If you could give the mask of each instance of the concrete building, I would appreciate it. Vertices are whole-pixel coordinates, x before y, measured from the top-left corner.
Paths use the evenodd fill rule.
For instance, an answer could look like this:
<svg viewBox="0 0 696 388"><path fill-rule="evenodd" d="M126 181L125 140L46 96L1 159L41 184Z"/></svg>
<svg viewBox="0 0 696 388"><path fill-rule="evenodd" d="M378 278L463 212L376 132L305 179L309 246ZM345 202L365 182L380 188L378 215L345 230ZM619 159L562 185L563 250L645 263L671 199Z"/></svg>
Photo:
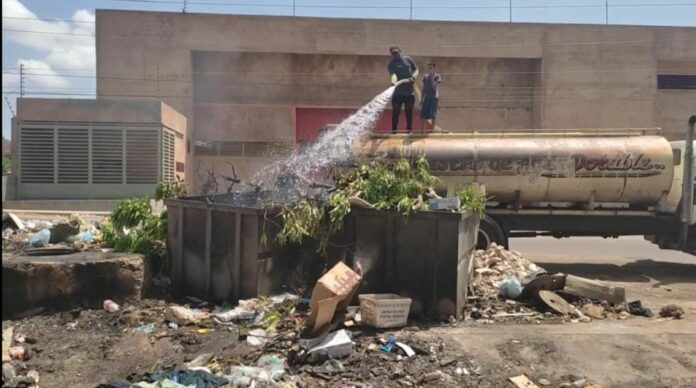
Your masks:
<svg viewBox="0 0 696 388"><path fill-rule="evenodd" d="M15 197L22 200L49 199L115 199L133 197L152 196L157 183L174 181L178 173L183 177L185 158L184 136L186 129L186 118L165 104L155 99L112 100L105 98L94 100L48 99L22 98L18 100L17 116L13 121L13 135L12 144L18 157L12 159Z"/></svg>
<svg viewBox="0 0 696 388"><path fill-rule="evenodd" d="M662 127L669 139L681 138L687 117L696 110L696 28L582 25L365 20L196 14L99 10L96 15L97 99L158 98L187 118L185 175L192 192L215 186L210 181L226 176L246 177L268 163L271 155L284 152L296 143L314 139L321 128L338 121L388 87L388 46L398 45L423 68L428 58L438 61L443 79L438 125L451 131L496 130L531 128L593 128ZM386 119L377 129L385 129Z"/></svg>

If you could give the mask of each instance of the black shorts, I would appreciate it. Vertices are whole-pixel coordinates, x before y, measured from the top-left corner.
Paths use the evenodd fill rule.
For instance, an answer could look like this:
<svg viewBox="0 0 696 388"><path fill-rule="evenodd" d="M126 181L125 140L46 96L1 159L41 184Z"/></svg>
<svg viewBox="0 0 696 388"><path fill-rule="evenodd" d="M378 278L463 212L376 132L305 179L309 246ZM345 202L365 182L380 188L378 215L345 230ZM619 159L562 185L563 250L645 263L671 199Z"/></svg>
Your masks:
<svg viewBox="0 0 696 388"><path fill-rule="evenodd" d="M438 104L439 100L437 97L426 97L423 102L421 109L421 113L420 115L422 119L432 119L437 117Z"/></svg>

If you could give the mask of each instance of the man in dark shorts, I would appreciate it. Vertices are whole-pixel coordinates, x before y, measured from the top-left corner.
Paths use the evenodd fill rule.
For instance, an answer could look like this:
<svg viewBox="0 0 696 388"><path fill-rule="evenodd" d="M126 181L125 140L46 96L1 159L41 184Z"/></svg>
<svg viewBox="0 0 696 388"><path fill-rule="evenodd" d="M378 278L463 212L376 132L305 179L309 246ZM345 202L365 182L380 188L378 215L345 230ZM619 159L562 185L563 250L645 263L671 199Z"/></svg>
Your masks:
<svg viewBox="0 0 696 388"><path fill-rule="evenodd" d="M437 64L433 61L428 61L428 72L423 79L423 86L421 100L421 131L426 131L426 121L431 119L431 128L435 128L439 97L439 85L442 80L440 74L436 72Z"/></svg>
<svg viewBox="0 0 696 388"><path fill-rule="evenodd" d="M392 58L388 65L392 85L396 84L400 81L405 80L409 80L401 83L395 88L392 98L392 133L396 133L402 104L404 105L406 118L407 130L410 134L413 128L413 110L415 103L414 83L419 71L414 61L409 56L402 56L400 48L396 46L391 46L390 53Z"/></svg>

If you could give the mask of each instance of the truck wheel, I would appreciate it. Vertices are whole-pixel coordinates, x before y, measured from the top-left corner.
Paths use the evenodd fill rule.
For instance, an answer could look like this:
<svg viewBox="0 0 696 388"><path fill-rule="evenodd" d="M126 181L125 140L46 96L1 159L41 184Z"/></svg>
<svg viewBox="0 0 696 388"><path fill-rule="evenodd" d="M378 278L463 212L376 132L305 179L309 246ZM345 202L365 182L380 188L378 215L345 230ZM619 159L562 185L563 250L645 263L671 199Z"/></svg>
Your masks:
<svg viewBox="0 0 696 388"><path fill-rule="evenodd" d="M506 234L495 220L488 216L484 215L480 221L479 230L476 249L487 249L491 243L495 243L506 248L508 247L508 240Z"/></svg>

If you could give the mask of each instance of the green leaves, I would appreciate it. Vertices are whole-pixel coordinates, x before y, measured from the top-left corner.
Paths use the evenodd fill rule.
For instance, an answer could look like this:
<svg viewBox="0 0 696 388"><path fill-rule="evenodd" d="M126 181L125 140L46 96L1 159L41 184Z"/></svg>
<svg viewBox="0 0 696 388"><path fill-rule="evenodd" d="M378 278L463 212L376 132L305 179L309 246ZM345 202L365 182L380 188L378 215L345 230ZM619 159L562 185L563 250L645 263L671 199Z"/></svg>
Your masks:
<svg viewBox="0 0 696 388"><path fill-rule="evenodd" d="M410 215L413 211L428 207L422 200L438 182L437 178L431 174L427 160L422 157L412 164L405 160L388 163L375 162L359 166L355 169L344 174L337 179L337 187L326 202L316 199L304 199L290 206L280 205L280 215L284 225L276 240L282 245L289 243L301 243L304 238L314 238L319 244L319 250L323 252L327 247L330 236L339 231L342 227L344 218L350 213L350 198L356 197L364 200L379 210L396 210L405 216Z"/></svg>
<svg viewBox="0 0 696 388"><path fill-rule="evenodd" d="M155 199L157 200L174 199L181 198L186 196L186 188L184 183L177 175L177 180L174 182L161 182L156 186L155 193Z"/></svg>
<svg viewBox="0 0 696 388"><path fill-rule="evenodd" d="M484 214L485 208L486 198L475 191L477 190L470 186L458 192L458 196L460 200L460 210L468 210L476 212L481 216Z"/></svg>

